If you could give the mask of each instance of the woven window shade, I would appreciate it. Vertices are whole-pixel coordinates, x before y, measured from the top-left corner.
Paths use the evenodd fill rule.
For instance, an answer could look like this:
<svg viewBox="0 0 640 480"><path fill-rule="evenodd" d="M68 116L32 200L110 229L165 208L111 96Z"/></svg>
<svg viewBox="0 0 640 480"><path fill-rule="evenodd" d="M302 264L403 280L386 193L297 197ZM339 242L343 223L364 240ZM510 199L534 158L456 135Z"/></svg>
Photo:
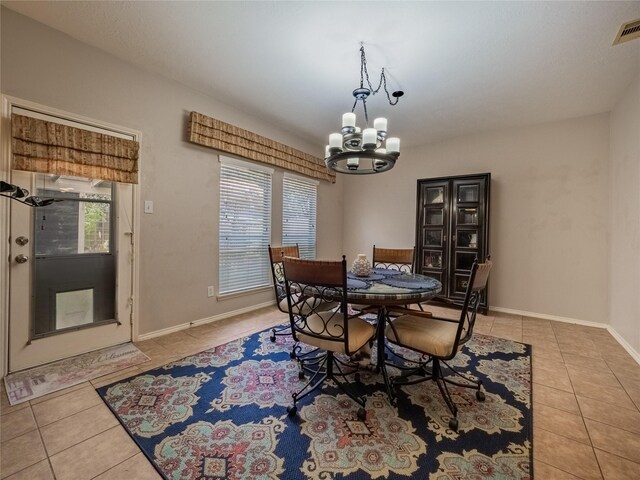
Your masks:
<svg viewBox="0 0 640 480"><path fill-rule="evenodd" d="M335 173L328 170L322 159L246 130L196 112L192 112L189 127L189 142L204 146L252 160L276 166L311 177L335 183Z"/></svg>
<svg viewBox="0 0 640 480"><path fill-rule="evenodd" d="M77 176L126 183L138 183L138 160L139 142L112 136L17 114L12 114L12 137L13 169L44 173Z"/></svg>

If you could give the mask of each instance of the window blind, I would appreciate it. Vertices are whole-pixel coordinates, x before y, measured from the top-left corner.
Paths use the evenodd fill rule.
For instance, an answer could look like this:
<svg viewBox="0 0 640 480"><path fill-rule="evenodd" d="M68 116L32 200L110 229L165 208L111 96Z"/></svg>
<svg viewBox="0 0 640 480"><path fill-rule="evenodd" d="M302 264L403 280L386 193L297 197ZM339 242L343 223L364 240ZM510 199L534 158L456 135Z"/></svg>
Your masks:
<svg viewBox="0 0 640 480"><path fill-rule="evenodd" d="M220 184L219 251L219 294L225 294L269 285L271 280L268 250L271 232L272 170L255 167L251 164L221 157Z"/></svg>
<svg viewBox="0 0 640 480"><path fill-rule="evenodd" d="M316 259L316 222L317 188L318 183L290 175L285 174L283 181L283 234L282 245L299 244L300 258Z"/></svg>

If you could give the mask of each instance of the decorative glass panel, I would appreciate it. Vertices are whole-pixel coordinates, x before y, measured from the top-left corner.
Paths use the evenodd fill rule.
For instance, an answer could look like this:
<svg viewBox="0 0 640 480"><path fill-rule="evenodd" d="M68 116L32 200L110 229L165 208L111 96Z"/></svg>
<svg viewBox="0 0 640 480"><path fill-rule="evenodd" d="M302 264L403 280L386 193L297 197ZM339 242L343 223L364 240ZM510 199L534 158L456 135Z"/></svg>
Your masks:
<svg viewBox="0 0 640 480"><path fill-rule="evenodd" d="M443 209L427 209L426 214L426 225L443 225Z"/></svg>
<svg viewBox="0 0 640 480"><path fill-rule="evenodd" d="M458 225L478 225L478 209L476 208L458 207Z"/></svg>
<svg viewBox="0 0 640 480"><path fill-rule="evenodd" d="M440 252L427 251L425 254L423 265L424 268L442 268L442 253Z"/></svg>
<svg viewBox="0 0 640 480"><path fill-rule="evenodd" d="M425 236L425 246L442 246L442 230L427 230Z"/></svg>
<svg viewBox="0 0 640 480"><path fill-rule="evenodd" d="M464 253L456 252L456 270L470 270L476 257L476 253Z"/></svg>
<svg viewBox="0 0 640 480"><path fill-rule="evenodd" d="M467 288L469 277L468 275L464 275L456 274L455 277L455 289L456 293L465 293Z"/></svg>
<svg viewBox="0 0 640 480"><path fill-rule="evenodd" d="M459 185L458 188L458 195L457 202L478 202L479 196L479 185Z"/></svg>
<svg viewBox="0 0 640 480"><path fill-rule="evenodd" d="M440 204L444 202L444 187L437 187L433 188L427 188L426 197L426 204Z"/></svg>
<svg viewBox="0 0 640 480"><path fill-rule="evenodd" d="M477 241L478 243L477 234L477 230L458 230L457 233L457 242L456 240L457 247L464 248L477 248Z"/></svg>

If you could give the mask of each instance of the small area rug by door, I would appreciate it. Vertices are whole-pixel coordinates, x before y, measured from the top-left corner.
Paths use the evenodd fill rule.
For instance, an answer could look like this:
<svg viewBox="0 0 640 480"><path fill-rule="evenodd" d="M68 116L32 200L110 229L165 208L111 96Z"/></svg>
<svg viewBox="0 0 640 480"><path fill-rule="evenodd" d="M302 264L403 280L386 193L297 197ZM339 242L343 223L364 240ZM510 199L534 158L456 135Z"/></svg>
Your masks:
<svg viewBox="0 0 640 480"><path fill-rule="evenodd" d="M4 379L8 400L11 405L15 405L111 373L131 367L149 360L147 356L131 343L125 343L72 357L7 375Z"/></svg>
<svg viewBox="0 0 640 480"><path fill-rule="evenodd" d="M452 392L459 409L459 429L457 433L448 428L449 413L434 382L425 382L400 389L397 407L391 406L383 392L382 377L374 372L361 373L367 398L365 422L357 419L357 405L330 383L298 403L298 417L288 418L286 408L291 402L291 392L300 389L297 363L289 357L293 339L281 335L272 344L267 330L217 347L98 389L99 393L146 455L166 479L367 479L371 478L456 480L463 479L532 479L532 428L530 347L520 343L476 334L452 362L460 370L482 379L486 393L486 402L477 401L473 390L453 388Z"/></svg>

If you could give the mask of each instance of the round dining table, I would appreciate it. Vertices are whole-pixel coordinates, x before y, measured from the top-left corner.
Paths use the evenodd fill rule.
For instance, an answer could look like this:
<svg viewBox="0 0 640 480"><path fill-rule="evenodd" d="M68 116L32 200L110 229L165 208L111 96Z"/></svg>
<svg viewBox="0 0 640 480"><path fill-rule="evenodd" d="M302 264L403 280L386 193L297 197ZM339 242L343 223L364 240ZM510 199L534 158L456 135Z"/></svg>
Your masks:
<svg viewBox="0 0 640 480"><path fill-rule="evenodd" d="M351 272L347 272L347 299L350 304L366 305L377 312L377 321L376 334L377 350L376 367L382 373L389 398L393 403L395 397L385 367L385 328L388 317L388 306L402 306L421 303L429 300L441 291L442 286L439 281L425 275L402 272L397 270L380 268L373 268L368 276L357 276Z"/></svg>

